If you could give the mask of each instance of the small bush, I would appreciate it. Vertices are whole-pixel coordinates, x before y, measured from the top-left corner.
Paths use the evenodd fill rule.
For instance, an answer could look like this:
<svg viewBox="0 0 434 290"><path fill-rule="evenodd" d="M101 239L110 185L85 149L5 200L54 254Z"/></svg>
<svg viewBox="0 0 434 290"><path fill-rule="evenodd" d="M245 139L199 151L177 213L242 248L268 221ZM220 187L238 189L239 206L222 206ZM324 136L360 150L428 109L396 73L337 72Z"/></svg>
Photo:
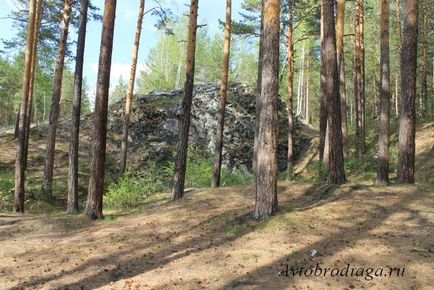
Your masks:
<svg viewBox="0 0 434 290"><path fill-rule="evenodd" d="M168 190L168 171L166 168L158 167L152 164L147 170L136 173L128 173L117 182L111 183L108 187L107 193L104 198L104 202L108 207L116 209L127 209L135 207L144 201L149 195L167 190Z"/></svg>
<svg viewBox="0 0 434 290"><path fill-rule="evenodd" d="M224 186L242 185L249 184L253 182L253 175L249 173L242 170L236 169L231 170L225 167L222 168L221 179L221 185Z"/></svg>
<svg viewBox="0 0 434 290"><path fill-rule="evenodd" d="M213 165L211 159L199 158L189 158L187 164L186 183L186 187L199 187L197 188L210 187L211 185L211 180L213 172Z"/></svg>
<svg viewBox="0 0 434 290"><path fill-rule="evenodd" d="M186 184L187 187L210 187L213 174L213 158L201 158L195 157L193 158L189 158L187 165L187 169ZM251 174L242 170L238 169L230 169L222 165L221 176L221 186L228 186L249 184L249 183L253 182L253 178Z"/></svg>

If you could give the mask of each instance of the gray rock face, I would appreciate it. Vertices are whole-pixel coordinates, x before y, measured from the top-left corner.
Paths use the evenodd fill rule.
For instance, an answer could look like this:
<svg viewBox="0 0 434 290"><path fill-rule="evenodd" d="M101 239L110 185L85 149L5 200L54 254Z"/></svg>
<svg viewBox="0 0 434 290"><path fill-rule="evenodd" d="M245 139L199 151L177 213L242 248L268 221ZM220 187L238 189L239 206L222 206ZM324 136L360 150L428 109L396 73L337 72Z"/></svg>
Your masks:
<svg viewBox="0 0 434 290"><path fill-rule="evenodd" d="M183 90L177 90L170 92L154 92L147 95L139 95L134 98L129 134L130 141L129 156L136 156L136 160L129 160L130 166L134 168L139 168L148 161L154 161L158 164L163 164L172 161L175 155L178 130L178 122L181 111L180 106L183 95ZM255 97L251 89L245 85L232 84L228 92L228 98L225 122L223 159L226 166L251 170L252 165L255 119ZM217 122L217 114L220 84L204 84L195 86L192 110L189 145L205 155L212 156L215 145L215 133ZM286 158L287 118L285 104L280 101L279 106L279 166L282 171L286 166ZM117 103L110 107L109 122L109 131L121 134L123 119L123 103Z"/></svg>

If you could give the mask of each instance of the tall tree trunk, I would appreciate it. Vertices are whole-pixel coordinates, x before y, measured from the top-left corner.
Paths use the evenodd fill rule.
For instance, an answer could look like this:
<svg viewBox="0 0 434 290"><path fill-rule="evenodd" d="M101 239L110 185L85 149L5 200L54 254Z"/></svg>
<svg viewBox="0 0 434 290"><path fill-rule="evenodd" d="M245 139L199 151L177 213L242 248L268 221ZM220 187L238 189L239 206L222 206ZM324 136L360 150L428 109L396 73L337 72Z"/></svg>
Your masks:
<svg viewBox="0 0 434 290"><path fill-rule="evenodd" d="M433 54L432 65L432 81L431 86L432 84L431 99L432 97L431 104L431 115L434 120L434 56Z"/></svg>
<svg viewBox="0 0 434 290"><path fill-rule="evenodd" d="M417 64L417 52L418 30L418 10L419 0L406 0L404 8L403 33L403 45L404 49L401 58L401 89L400 112L399 124L398 159L398 181L401 183L414 183L415 165L415 140L416 110L415 106L417 83L416 84Z"/></svg>
<svg viewBox="0 0 434 290"><path fill-rule="evenodd" d="M305 53L305 43L303 40L302 53L302 54L300 62L300 68L299 79L297 95L297 102L296 115L299 117L302 111L301 107L302 107L303 90L304 80L304 73Z"/></svg>
<svg viewBox="0 0 434 290"><path fill-rule="evenodd" d="M363 42L364 26L364 9L363 0L356 0L355 3L356 16L355 17L356 21L355 26L355 55L356 77L356 83L355 90L356 98L356 138L357 140L356 145L356 149L359 159L363 159L362 158L365 152L365 130L364 126L365 120L365 95L364 72L364 46Z"/></svg>
<svg viewBox="0 0 434 290"><path fill-rule="evenodd" d="M401 0L395 0L396 2L396 11L395 9L396 15L396 26L398 38L399 53L401 56L403 49L403 40L401 24L401 3L400 5Z"/></svg>
<svg viewBox="0 0 434 290"><path fill-rule="evenodd" d="M132 105L136 73L137 64L139 47L143 21L144 13L145 0L141 0L140 3L139 14L137 24L135 39L133 50L132 62L131 67L129 83L125 106L123 130L121 150L120 163L120 177L125 173L128 148L128 129Z"/></svg>
<svg viewBox="0 0 434 290"><path fill-rule="evenodd" d="M396 27L396 31L398 39L398 47L399 57L400 58L396 59L396 64L399 69L396 72L395 89L396 101L395 105L396 111L396 116L399 116L399 109L400 83L401 77L400 72L401 74L400 63L400 59L402 55L403 47L402 31L401 24L401 3L400 5L401 0L395 0L395 5Z"/></svg>
<svg viewBox="0 0 434 290"><path fill-rule="evenodd" d="M78 168L79 146L79 133L80 127L81 105L83 74L83 70L87 19L89 0L81 0L80 9L80 19L78 35L76 58L74 81L74 90L72 104L72 115L70 136L69 155L68 187L67 212L73 214L78 213Z"/></svg>
<svg viewBox="0 0 434 290"><path fill-rule="evenodd" d="M184 193L187 160L187 156L189 133L192 101L193 95L195 64L196 42L197 26L198 8L199 0L191 0L190 9L189 34L188 37L187 60L186 71L185 94L182 103L181 113L179 125L177 152L175 167L175 173L173 179L173 187L171 195L171 200L174 201L183 197Z"/></svg>
<svg viewBox="0 0 434 290"><path fill-rule="evenodd" d="M324 162L324 157L326 141L327 133L327 106L326 97L324 93L324 90L320 90L320 100L319 125L320 129L319 136L320 134L319 151L319 161L326 164L328 162ZM321 54L325 54L322 50L324 47L324 33L323 28L324 16L323 5L321 5L321 23L320 36L321 50ZM321 84L324 80L320 77Z"/></svg>
<svg viewBox="0 0 434 290"><path fill-rule="evenodd" d="M288 70L288 99L287 103L288 119L288 141L287 164L287 174L288 179L291 179L293 175L294 149L294 123L293 116L294 114L293 109L294 69L295 58L293 32L293 5L292 1L288 1L288 21L287 48Z"/></svg>
<svg viewBox="0 0 434 290"><path fill-rule="evenodd" d="M389 51L389 20L390 0L381 0L380 8L381 14L381 38L380 43L381 49L381 55L380 66L381 70L380 111L379 145L377 177L377 184L386 185L389 183L389 130L390 108L390 74Z"/></svg>
<svg viewBox="0 0 434 290"><path fill-rule="evenodd" d="M364 31L365 23L365 15L364 0L361 0L361 8L360 31L360 36L361 62L360 60L361 66L361 74L360 85L361 91L360 89L361 111L361 127L362 141L361 139L362 151L363 156L366 152L366 75L365 54L364 35L365 35Z"/></svg>
<svg viewBox="0 0 434 290"><path fill-rule="evenodd" d="M321 61L321 90L327 101L327 110L328 112L327 123L329 134L329 163L329 182L336 184L342 184L346 182L343 158L343 148L341 124L341 111L339 89L339 74L337 64L336 41L334 11L334 0L322 0L323 20L322 24L323 38L321 52L322 52Z"/></svg>
<svg viewBox="0 0 434 290"><path fill-rule="evenodd" d="M307 69L306 88L306 95L305 97L306 101L306 105L305 118L308 125L312 124L311 123L310 103L310 67L310 60Z"/></svg>
<svg viewBox="0 0 434 290"><path fill-rule="evenodd" d="M226 101L228 86L229 63L230 59L231 33L231 0L227 0L226 7L226 18L225 31L224 50L224 54L222 74L222 84L220 90L220 99L218 111L218 116L216 136L215 155L214 166L214 170L212 182L212 187L220 187L220 182L222 161L223 141L224 124L225 116Z"/></svg>
<svg viewBox="0 0 434 290"><path fill-rule="evenodd" d="M278 209L277 192L277 175L278 171L277 164L278 119L278 115L277 104L279 88L279 65L280 21L280 0L264 0L264 29L262 69L262 83L260 103L259 120L258 148L257 155L256 195L255 210L255 217L258 219L264 219L276 213Z"/></svg>
<svg viewBox="0 0 434 290"><path fill-rule="evenodd" d="M32 119L32 107L35 90L35 79L37 60L37 48L40 31L41 22L42 18L43 6L43 0L37 0L35 22L34 38L32 50L32 57L30 77L29 84L29 93L26 116L28 116L26 122L25 147L24 152L25 156L24 158L25 162L24 169L27 170L28 149L31 123Z"/></svg>
<svg viewBox="0 0 434 290"><path fill-rule="evenodd" d="M94 121L94 133L95 139L92 145L92 156L90 177L85 215L91 219L104 219L103 212L102 214L105 171L105 167L107 128L108 99L109 93L113 43L116 8L117 0L106 0L105 3L101 41L96 97Z"/></svg>
<svg viewBox="0 0 434 290"><path fill-rule="evenodd" d="M422 42L421 40L422 48L422 54L420 82L420 115L425 116L428 112L427 107L428 109L427 93L428 59L428 21L429 15L427 15L427 1L424 1L421 11L422 21Z"/></svg>
<svg viewBox="0 0 434 290"><path fill-rule="evenodd" d="M339 73L339 86L341 106L341 126L343 139L344 151L344 155L347 156L348 146L348 133L347 110L346 83L345 71L344 50L344 36L345 14L345 0L337 0L337 17L336 28L337 50L337 61Z"/></svg>
<svg viewBox="0 0 434 290"><path fill-rule="evenodd" d="M64 5L64 9L61 24L61 31L57 56L53 87L53 92L50 113L47 142L45 159L45 163L43 181L43 190L46 195L52 195L54 162L57 125L60 109L60 102L62 82L66 47L71 13L73 1L71 0L65 0Z"/></svg>
<svg viewBox="0 0 434 290"><path fill-rule="evenodd" d="M396 72L395 85L395 114L397 118L399 115L399 83L400 73L398 72Z"/></svg>
<svg viewBox="0 0 434 290"><path fill-rule="evenodd" d="M255 98L255 126L254 143L254 147L252 168L255 175L257 171L257 150L258 146L259 124L259 115L260 107L259 109L262 83L262 68L263 64L262 60L264 52L263 48L264 28L264 3L265 2L261 1L262 4L261 9L261 18L260 31L259 42L258 65L258 73L256 85Z"/></svg>
<svg viewBox="0 0 434 290"><path fill-rule="evenodd" d="M14 139L18 138L19 126L20 117L21 107L21 103L20 106L19 105L18 110L16 118L14 133Z"/></svg>
<svg viewBox="0 0 434 290"><path fill-rule="evenodd" d="M23 89L22 93L23 95L20 110L20 118L19 118L17 150L15 166L15 181L14 204L14 212L24 212L24 202L25 180L25 141L26 131L25 133L27 117L26 114L27 111L30 81L31 68L32 62L34 35L36 20L36 0L29 0L29 20L26 45L23 80Z"/></svg>

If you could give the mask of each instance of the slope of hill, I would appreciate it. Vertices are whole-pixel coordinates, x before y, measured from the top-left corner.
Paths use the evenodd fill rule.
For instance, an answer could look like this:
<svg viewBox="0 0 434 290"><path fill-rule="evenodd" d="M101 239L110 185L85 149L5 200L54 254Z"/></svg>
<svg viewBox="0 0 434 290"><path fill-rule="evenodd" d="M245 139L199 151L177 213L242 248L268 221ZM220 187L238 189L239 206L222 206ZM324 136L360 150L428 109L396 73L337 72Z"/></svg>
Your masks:
<svg viewBox="0 0 434 290"><path fill-rule="evenodd" d="M316 130L301 124L298 133L299 158L297 164L298 182L279 182L279 214L264 222L255 221L251 215L254 204L254 185L248 185L215 189L192 190L184 199L174 203L169 203L168 192L149 196L134 213L106 211L106 220L89 222L82 215L69 216L60 211L61 203L54 208L41 200L32 200L31 193L37 192L44 159L45 135L44 124L33 128L30 151L27 207L33 214L18 215L7 213L0 213L0 284L3 289L243 289L431 289L434 282L434 173L434 123L418 125L416 148L417 186L394 185L387 187L374 187L376 130L372 122L368 136L369 153L364 163L358 163L351 158L347 162L350 183L338 188L317 182ZM64 119L60 124L56 161L56 192L59 199L65 195L68 143L68 123ZM80 186L85 194L87 182L90 143L92 138L90 116L82 121ZM8 132L0 136L0 175L13 179L12 169L15 155L15 143ZM110 176L116 175L119 134L118 122L120 114L115 105L110 126L107 168ZM137 118L133 123L132 148L130 153L139 168L145 144L153 141L139 134L141 130L149 130L143 119ZM392 162L396 161L396 134L392 134ZM153 104L166 106L170 98L159 96ZM139 102L143 109L151 104L145 98ZM196 108L205 108L204 102ZM236 119L248 119L242 116Z"/></svg>

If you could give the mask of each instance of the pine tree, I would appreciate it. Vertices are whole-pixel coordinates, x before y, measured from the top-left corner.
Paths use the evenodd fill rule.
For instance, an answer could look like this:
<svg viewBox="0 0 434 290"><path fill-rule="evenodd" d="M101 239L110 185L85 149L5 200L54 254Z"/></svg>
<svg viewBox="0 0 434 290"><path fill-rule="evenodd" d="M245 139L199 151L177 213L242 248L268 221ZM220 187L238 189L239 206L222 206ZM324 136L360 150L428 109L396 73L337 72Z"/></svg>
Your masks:
<svg viewBox="0 0 434 290"><path fill-rule="evenodd" d="M344 155L348 155L346 153L348 149L348 134L347 111L346 83L345 70L344 45L344 36L345 14L345 0L338 0L337 3L336 29L337 51L337 61L339 73L339 89L340 93L341 113L341 125L343 141L344 149Z"/></svg>
<svg viewBox="0 0 434 290"><path fill-rule="evenodd" d="M330 175L329 182L336 184L342 184L346 182L343 158L343 145L341 125L341 111L339 89L339 77L337 64L336 41L336 35L334 13L334 0L322 0L322 9L323 13L322 22L322 27L323 39L321 45L321 90L327 104L327 121L329 158L328 162Z"/></svg>
<svg viewBox="0 0 434 290"><path fill-rule="evenodd" d="M111 65L113 45L113 41L115 22L116 6L117 0L106 0L104 8L103 25L101 40L96 97L94 121L94 141L92 144L92 156L90 177L85 215L91 219L104 219L103 212L102 214L105 171L106 143L107 133L107 120Z"/></svg>
<svg viewBox="0 0 434 290"><path fill-rule="evenodd" d="M293 1L291 0L288 3L288 21L287 44L287 50L288 82L288 86L287 90L288 94L287 108L288 114L288 136L287 169L288 179L291 179L293 174L294 150L294 136L293 138L294 131L293 108L293 101L294 79L294 67L295 59L294 45L293 26L294 12Z"/></svg>
<svg viewBox="0 0 434 290"><path fill-rule="evenodd" d="M180 119L179 126L177 153L175 165L175 171L173 179L173 187L171 195L172 202L183 197L184 193L186 170L188 143L190 124L191 110L193 94L194 77L195 67L196 41L198 9L199 0L191 0L190 9L190 16L187 53L186 78Z"/></svg>
<svg viewBox="0 0 434 290"><path fill-rule="evenodd" d="M401 183L409 183L411 184L415 182L414 176L415 172L415 142L416 120L416 96L417 84L416 80L417 70L417 52L418 30L418 12L419 0L406 0L404 5L403 34L403 49L401 59L401 86L400 109L399 126L398 157L398 181Z"/></svg>
<svg viewBox="0 0 434 290"><path fill-rule="evenodd" d="M389 52L389 18L390 0L381 0L380 8L381 20L381 41L380 39L381 53L380 68L381 72L380 107L379 147L378 158L377 183L384 185L389 183L389 130L390 108L390 75Z"/></svg>
<svg viewBox="0 0 434 290"><path fill-rule="evenodd" d="M52 101L51 105L46 149L44 173L43 178L43 190L46 195L52 195L55 150L57 126L58 119L60 111L60 101L62 85L65 57L67 42L70 19L73 2L72 0L65 0L62 21L60 26L61 28L61 35L59 43L56 64L53 87Z"/></svg>
<svg viewBox="0 0 434 290"><path fill-rule="evenodd" d="M278 119L277 103L279 88L279 54L280 32L280 0L265 0L263 6L264 27L263 42L261 93L259 104L259 119L256 120L259 124L257 147L256 190L255 215L256 219L264 219L275 214L278 208L277 191L277 175L278 171L277 164Z"/></svg>
<svg viewBox="0 0 434 290"><path fill-rule="evenodd" d="M78 212L78 167L79 145L80 120L81 112L81 99L83 91L83 69L86 32L88 14L89 0L81 0L80 9L80 21L78 35L74 81L74 91L72 105L72 115L70 136L69 155L68 187L67 212L72 214Z"/></svg>
<svg viewBox="0 0 434 290"><path fill-rule="evenodd" d="M33 51L32 53L34 38L34 33L36 22L36 0L29 0L29 22L27 32L27 36L25 56L25 65L23 77L23 83L22 100L19 115L18 135L17 150L15 166L15 181L14 204L14 212L24 212L25 170L25 160L26 156L25 152L26 124L28 115L26 117L28 102L32 59Z"/></svg>
<svg viewBox="0 0 434 290"><path fill-rule="evenodd" d="M132 105L134 90L136 74L138 57L138 52L139 50L141 33L144 14L145 0L140 0L139 14L137 23L135 39L133 49L133 53L131 66L129 83L128 88L125 104L123 129L121 150L120 165L120 174L121 176L125 173L128 148L128 129Z"/></svg>
<svg viewBox="0 0 434 290"><path fill-rule="evenodd" d="M32 120L32 114L33 112L32 107L35 89L36 66L37 64L37 50L41 24L42 19L43 5L43 0L37 0L35 22L34 39L33 43L32 54L32 59L30 76L29 85L29 91L28 102L26 112L26 116L28 116L26 122L25 147L24 151L25 157L24 156L25 163L25 167L24 165L25 170L27 169L28 149L30 133L30 129Z"/></svg>
<svg viewBox="0 0 434 290"><path fill-rule="evenodd" d="M231 35L231 11L232 9L231 0L227 0L226 5L226 19L225 28L224 51L224 56L222 74L222 82L220 90L220 98L218 110L218 115L216 137L214 169L212 181L212 187L220 187L223 146L223 137L225 117L225 112L227 95L228 85L229 67L230 57Z"/></svg>

